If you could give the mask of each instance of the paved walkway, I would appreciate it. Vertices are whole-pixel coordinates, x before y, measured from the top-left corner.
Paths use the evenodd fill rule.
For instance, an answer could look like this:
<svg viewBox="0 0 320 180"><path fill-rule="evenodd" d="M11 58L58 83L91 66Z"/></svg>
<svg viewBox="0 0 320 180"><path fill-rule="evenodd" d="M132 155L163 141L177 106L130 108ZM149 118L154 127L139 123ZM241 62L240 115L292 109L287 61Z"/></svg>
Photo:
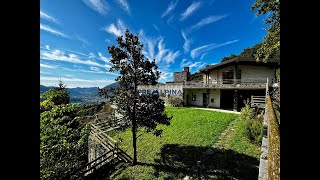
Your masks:
<svg viewBox="0 0 320 180"><path fill-rule="evenodd" d="M203 108L195 107L191 107L189 108L199 109L206 110L215 111L229 113L240 114L240 112L237 112L229 110L225 110L213 108Z"/></svg>

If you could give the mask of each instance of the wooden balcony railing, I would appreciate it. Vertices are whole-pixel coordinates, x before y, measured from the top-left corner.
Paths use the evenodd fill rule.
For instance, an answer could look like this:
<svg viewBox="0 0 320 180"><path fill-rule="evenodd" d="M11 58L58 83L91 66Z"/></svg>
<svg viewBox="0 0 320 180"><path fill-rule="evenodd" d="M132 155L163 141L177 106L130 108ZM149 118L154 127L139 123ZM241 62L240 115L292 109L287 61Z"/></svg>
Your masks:
<svg viewBox="0 0 320 180"><path fill-rule="evenodd" d="M184 88L266 88L267 80L267 78L253 78L251 79L226 79L215 81L209 81L208 83L202 82L198 82L188 81L184 83Z"/></svg>

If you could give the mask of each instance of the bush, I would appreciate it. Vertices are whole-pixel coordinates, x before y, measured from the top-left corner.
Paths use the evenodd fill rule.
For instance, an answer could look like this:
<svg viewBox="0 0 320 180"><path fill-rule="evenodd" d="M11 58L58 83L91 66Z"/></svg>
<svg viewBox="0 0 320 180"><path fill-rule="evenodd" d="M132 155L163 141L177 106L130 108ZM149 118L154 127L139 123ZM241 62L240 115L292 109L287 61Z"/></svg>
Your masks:
<svg viewBox="0 0 320 180"><path fill-rule="evenodd" d="M241 113L239 117L240 121L242 122L241 124L243 133L249 140L255 144L256 144L260 145L262 140L263 132L263 123L262 118L264 117L260 115L254 116L253 111L254 110L250 108L248 104L246 104L244 108L241 109Z"/></svg>
<svg viewBox="0 0 320 180"><path fill-rule="evenodd" d="M176 96L171 96L167 98L167 103L174 107L179 107L183 106L183 99L180 98Z"/></svg>

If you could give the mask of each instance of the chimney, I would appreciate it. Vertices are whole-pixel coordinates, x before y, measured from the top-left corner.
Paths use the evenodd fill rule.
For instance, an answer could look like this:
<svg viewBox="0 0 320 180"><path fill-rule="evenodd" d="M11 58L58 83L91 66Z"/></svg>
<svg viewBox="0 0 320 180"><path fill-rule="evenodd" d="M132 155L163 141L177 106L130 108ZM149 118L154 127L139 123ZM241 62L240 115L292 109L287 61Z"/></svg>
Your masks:
<svg viewBox="0 0 320 180"><path fill-rule="evenodd" d="M184 72L189 72L189 67L184 67Z"/></svg>

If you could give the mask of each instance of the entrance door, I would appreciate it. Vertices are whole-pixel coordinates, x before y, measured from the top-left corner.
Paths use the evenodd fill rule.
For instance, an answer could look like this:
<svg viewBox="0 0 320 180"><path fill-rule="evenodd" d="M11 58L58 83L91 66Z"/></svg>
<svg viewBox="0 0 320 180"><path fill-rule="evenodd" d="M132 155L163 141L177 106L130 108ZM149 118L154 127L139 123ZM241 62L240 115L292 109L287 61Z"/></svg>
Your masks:
<svg viewBox="0 0 320 180"><path fill-rule="evenodd" d="M207 107L208 105L208 94L207 93L203 93L203 107Z"/></svg>
<svg viewBox="0 0 320 180"><path fill-rule="evenodd" d="M220 103L220 108L225 109L232 110L233 108L234 91L235 90L221 90Z"/></svg>

